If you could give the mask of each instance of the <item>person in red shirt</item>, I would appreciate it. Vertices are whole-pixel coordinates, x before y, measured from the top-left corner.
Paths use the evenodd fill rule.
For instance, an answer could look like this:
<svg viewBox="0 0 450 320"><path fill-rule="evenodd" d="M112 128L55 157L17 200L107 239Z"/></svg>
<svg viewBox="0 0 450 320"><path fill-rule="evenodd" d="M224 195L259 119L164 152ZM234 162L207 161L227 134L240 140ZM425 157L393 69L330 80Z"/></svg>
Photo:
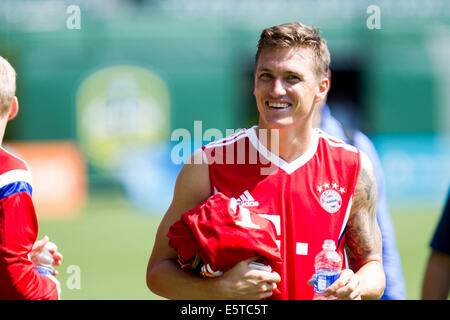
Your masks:
<svg viewBox="0 0 450 320"><path fill-rule="evenodd" d="M37 256L50 240L47 236L37 242L38 225L34 207L31 196L32 192L32 183L31 172L26 162L9 152L1 146L7 122L15 117L18 112L18 101L15 95L16 81L16 72L7 60L0 56L0 299L5 300L38 300L36 299L55 300L60 298L60 284L55 277L56 271L49 275L41 275L35 267L33 261L38 261ZM51 252L55 265L61 265L62 255L54 248Z"/></svg>
<svg viewBox="0 0 450 320"><path fill-rule="evenodd" d="M195 151L183 167L176 182L173 200L159 227L147 270L147 286L156 294L172 299L263 299L271 297L277 289L281 292L280 299L313 299L312 278L314 271L314 260L324 240L331 239L337 243L338 252L346 255L346 263L339 277L323 294L341 299L380 299L386 283L382 262L381 234L376 219L376 184L370 160L363 152L312 127L314 110L326 97L329 87L328 71L331 58L326 43L316 29L297 22L264 29L261 34L255 63L254 93L259 113L258 125L207 145ZM251 262L260 258L255 256L237 263L218 277L206 280L198 275L181 269L177 262L177 252L169 246L167 235L170 228L186 212L196 207L218 192L239 200L238 204L273 222L282 259L281 266L271 272L252 268ZM250 229L253 223L247 223Z"/></svg>

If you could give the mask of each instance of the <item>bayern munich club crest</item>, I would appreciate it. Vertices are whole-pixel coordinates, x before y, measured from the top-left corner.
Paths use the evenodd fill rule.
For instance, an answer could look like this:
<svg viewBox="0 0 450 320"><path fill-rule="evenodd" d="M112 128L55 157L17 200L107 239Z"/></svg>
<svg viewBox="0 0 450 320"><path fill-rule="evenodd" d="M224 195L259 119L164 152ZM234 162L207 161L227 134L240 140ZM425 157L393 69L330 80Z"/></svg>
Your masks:
<svg viewBox="0 0 450 320"><path fill-rule="evenodd" d="M345 194L345 188L341 187L336 183L329 184L325 183L322 185L318 185L316 189L320 194L319 200L321 205L323 209L330 213L335 213L341 208L342 204L342 199L341 194Z"/></svg>

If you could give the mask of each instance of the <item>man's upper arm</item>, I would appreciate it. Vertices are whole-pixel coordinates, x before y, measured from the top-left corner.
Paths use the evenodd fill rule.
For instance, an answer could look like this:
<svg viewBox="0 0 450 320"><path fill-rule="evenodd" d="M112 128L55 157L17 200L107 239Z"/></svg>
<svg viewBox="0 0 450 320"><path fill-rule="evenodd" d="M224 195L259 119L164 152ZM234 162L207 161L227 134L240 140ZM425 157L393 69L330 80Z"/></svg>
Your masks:
<svg viewBox="0 0 450 320"><path fill-rule="evenodd" d="M382 262L382 244L381 235L376 217L377 193L377 187L371 163L367 156L361 151L361 168L354 194L352 207L346 231L346 244L348 256L351 268L356 272L361 266L370 261L377 261Z"/></svg>
<svg viewBox="0 0 450 320"><path fill-rule="evenodd" d="M166 236L171 225L180 219L181 215L185 212L199 205L211 195L208 165L202 150L198 149L191 157L183 167L180 172L176 182L174 194L172 202L161 222L157 232L155 242L149 263L149 270L156 263L161 260L175 258L176 254L174 250L168 246L168 239ZM203 161L199 164L194 158L198 161L199 157L203 157Z"/></svg>

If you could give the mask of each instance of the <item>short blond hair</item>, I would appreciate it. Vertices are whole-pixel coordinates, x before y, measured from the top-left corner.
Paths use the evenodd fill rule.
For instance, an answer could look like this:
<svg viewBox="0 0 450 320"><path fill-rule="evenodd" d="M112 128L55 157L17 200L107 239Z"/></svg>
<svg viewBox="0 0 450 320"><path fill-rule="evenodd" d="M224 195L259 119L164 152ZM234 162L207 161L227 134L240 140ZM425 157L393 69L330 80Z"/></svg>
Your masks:
<svg viewBox="0 0 450 320"><path fill-rule="evenodd" d="M255 66L257 65L262 49L267 48L308 48L312 51L315 64L315 71L317 76L325 77L329 68L330 60L330 53L325 39L320 36L318 28L310 27L298 22L293 22L279 25L264 29L261 33L258 44L258 48L255 59Z"/></svg>
<svg viewBox="0 0 450 320"><path fill-rule="evenodd" d="M0 117L5 116L10 110L15 93L16 89L16 73L14 69L11 65L7 60L0 56Z"/></svg>

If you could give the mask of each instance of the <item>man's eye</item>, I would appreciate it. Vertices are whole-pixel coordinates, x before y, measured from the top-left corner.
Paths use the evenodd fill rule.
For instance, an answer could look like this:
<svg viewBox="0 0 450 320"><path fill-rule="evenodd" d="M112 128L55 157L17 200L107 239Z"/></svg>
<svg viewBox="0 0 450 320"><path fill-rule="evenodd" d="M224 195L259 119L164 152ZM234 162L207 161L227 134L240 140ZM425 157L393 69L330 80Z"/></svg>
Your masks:
<svg viewBox="0 0 450 320"><path fill-rule="evenodd" d="M259 75L260 79L265 80L270 79L272 78L271 74L267 73L263 73Z"/></svg>
<svg viewBox="0 0 450 320"><path fill-rule="evenodd" d="M287 80L292 82L293 81L300 81L300 78L294 75L289 75L287 78Z"/></svg>

